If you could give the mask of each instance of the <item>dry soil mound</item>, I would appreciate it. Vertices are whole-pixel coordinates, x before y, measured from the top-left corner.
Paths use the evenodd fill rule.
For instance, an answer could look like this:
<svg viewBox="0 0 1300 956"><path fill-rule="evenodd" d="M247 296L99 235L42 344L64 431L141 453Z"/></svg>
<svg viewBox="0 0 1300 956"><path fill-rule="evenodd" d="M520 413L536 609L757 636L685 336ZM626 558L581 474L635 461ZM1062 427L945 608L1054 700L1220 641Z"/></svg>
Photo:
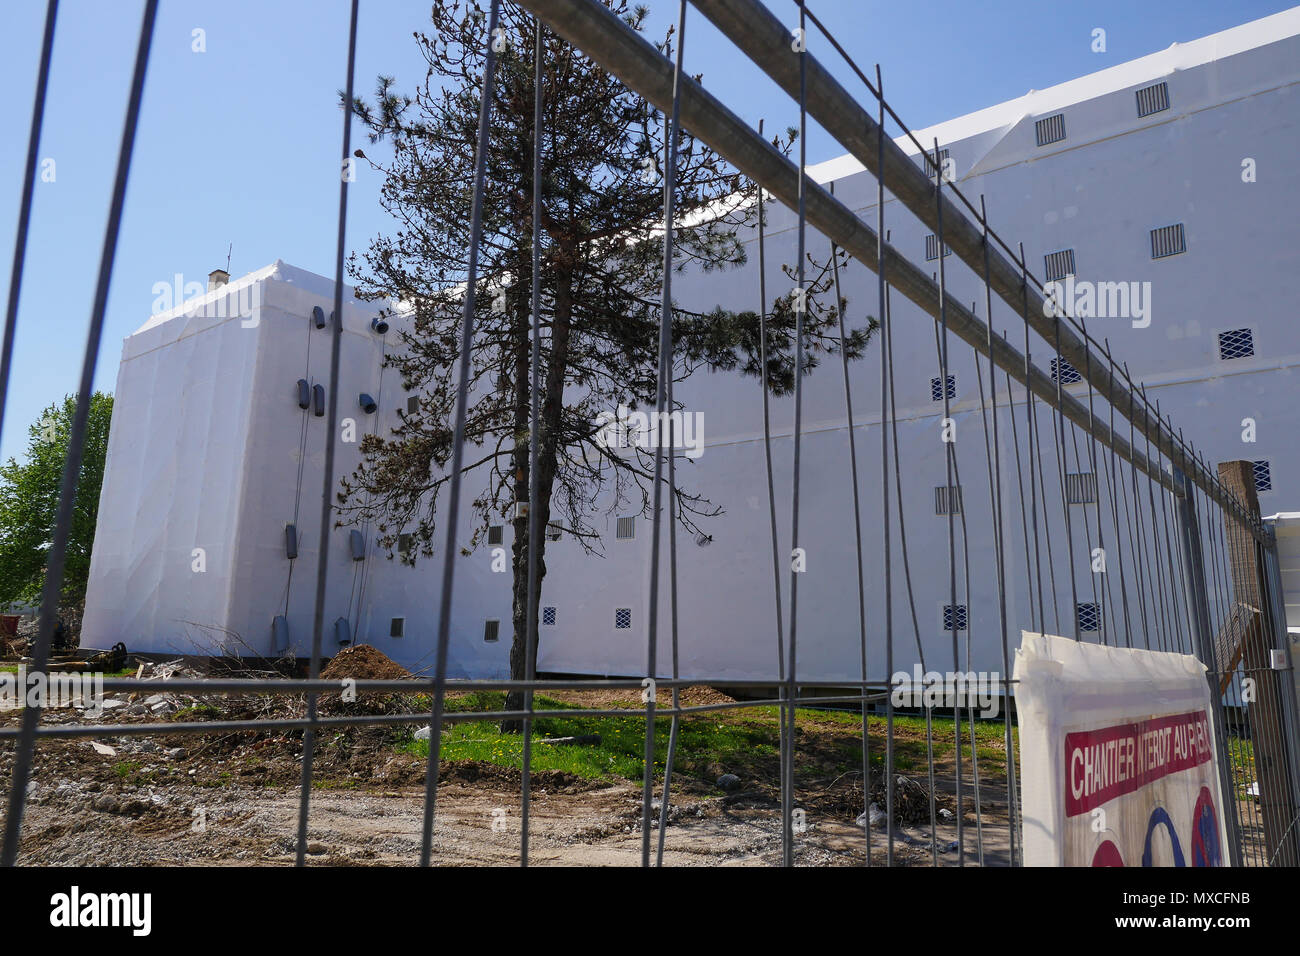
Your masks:
<svg viewBox="0 0 1300 956"><path fill-rule="evenodd" d="M391 680L412 678L412 674L372 646L366 645L354 645L339 652L321 672L321 679L334 680L355 679L353 680Z"/></svg>

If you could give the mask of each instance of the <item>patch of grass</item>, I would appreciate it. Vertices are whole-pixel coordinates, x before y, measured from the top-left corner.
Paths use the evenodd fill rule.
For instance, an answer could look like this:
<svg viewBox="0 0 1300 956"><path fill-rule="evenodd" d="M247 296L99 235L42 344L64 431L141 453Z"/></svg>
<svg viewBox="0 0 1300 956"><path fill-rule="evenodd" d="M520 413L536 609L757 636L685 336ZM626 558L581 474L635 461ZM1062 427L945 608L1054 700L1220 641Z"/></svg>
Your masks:
<svg viewBox="0 0 1300 956"><path fill-rule="evenodd" d="M625 716L566 717L564 711L584 708L538 693L534 706L549 713L534 720L532 765L535 771L557 770L587 779L640 779L644 770L645 713L630 708ZM680 720L674 772L710 784L724 771L752 777L770 777L779 761L779 708L768 706L690 716ZM861 762L861 714L850 711L823 709L797 709L796 716L799 739L796 749L797 767L816 774L852 772ZM446 726L441 751L443 759L477 761L522 770L523 736L502 733L493 721L459 721ZM924 770L928 763L925 717L898 716L894 719L894 768L907 774ZM983 774L1005 774L1004 733L1001 722L975 723L976 749ZM447 696L447 711L455 714L504 710L506 694L497 690ZM931 723L933 753L937 762L952 758L955 749L953 720L934 717ZM883 771L887 718L873 715L868 718L872 764ZM665 717L655 721L654 769L661 773L666 758L671 721ZM394 744L399 750L427 759L428 742L413 740L413 728L395 733ZM558 745L539 743L539 738L593 735L600 735L599 745ZM971 724L962 721L962 750L969 768Z"/></svg>
<svg viewBox="0 0 1300 956"><path fill-rule="evenodd" d="M136 673L136 669L132 668L120 669L122 670L97 672L96 670L89 673L98 674L104 678L115 678L132 676ZM17 673L19 666L18 664L0 664L0 673Z"/></svg>

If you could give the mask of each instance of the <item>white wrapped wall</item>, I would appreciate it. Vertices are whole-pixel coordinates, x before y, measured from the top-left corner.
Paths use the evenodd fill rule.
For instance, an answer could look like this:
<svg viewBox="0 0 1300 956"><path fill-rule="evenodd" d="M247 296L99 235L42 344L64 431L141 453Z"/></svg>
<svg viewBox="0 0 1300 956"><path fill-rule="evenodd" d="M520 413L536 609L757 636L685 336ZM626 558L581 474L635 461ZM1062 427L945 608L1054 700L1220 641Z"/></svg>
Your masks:
<svg viewBox="0 0 1300 956"><path fill-rule="evenodd" d="M993 225L1010 241L1023 240L1031 267L1041 276L1044 254L1072 247L1079 280L1151 282L1151 323L1136 329L1126 317L1089 323L1210 460L1269 460L1274 484L1260 495L1264 512L1294 509L1300 460L1292 437L1300 343L1289 289L1296 273L1295 208L1300 191L1295 83L1300 77L1300 11L1290 11L921 131L917 138L949 148L959 185L968 196L986 195ZM172 653L192 650L193 623L234 632L257 653L271 654L271 619L287 612L294 651L310 651L325 419L309 416L298 519L299 551L290 587L282 531L294 513L302 415L293 396L297 378L327 379L330 336L309 326L312 306L333 307L330 281L278 262L221 290L226 296L251 283L261 291L255 326L170 313L154 318L124 344L83 635L84 643ZM725 509L705 526L714 541L704 548L679 535L681 666L685 675L767 679L777 673L771 559L758 384L753 379L698 373L676 389L688 412L704 412L704 454L678 468L679 482ZM805 382L801 538L809 563L800 583L799 675L805 679L855 677L859 671L856 573L843 392L836 358ZM642 518L631 541L615 538L613 512L605 516L604 557L586 556L569 536L548 545L542 605L555 608L555 625L541 627L542 671L637 675L645 670L650 527ZM896 294L893 315L899 442L917 620L927 665L949 669L953 650L941 616L948 598L948 520L934 514L934 488L945 483L945 453L929 381L938 374L933 320ZM406 567L377 554L368 532L366 562L351 561L346 530L332 531L324 651L332 654L334 618L348 616L353 635L413 668L432 664L442 559ZM969 346L951 340L959 466L968 521L972 593L957 600L969 606L970 668L1002 671L987 472L975 364ZM491 572L491 548L482 543L458 560L450 664L452 676L506 674L510 632L510 575ZM884 676L879 353L875 342L852 370L863 514L871 675ZM364 431L391 426L407 398L392 371L379 381L383 341L368 329L374 308L353 302L346 311L339 409ZM1015 461L1004 374L999 374L1002 492L1007 519L1009 633L1032 626L1019 511L1029 476ZM751 233L743 269L675 279L676 300L697 308L757 309L757 250ZM780 553L789 554L792 400L772 403ZM853 160L841 158L813 169L818 181L836 180L838 197L874 225L875 183ZM895 517L892 553L895 666L909 667L917 656ZM767 285L770 299L790 289L780 267L795 260L794 216L776 207L770 214ZM1038 405L1046 487L1040 506L1063 536L1051 410ZM855 263L843 275L851 327L877 312L875 274ZM892 244L923 265L925 228L895 201L886 201ZM1046 629L1072 634L1073 600L1068 569L1057 565L1055 597L1045 588ZM979 278L952 257L945 260L949 292L985 312ZM1218 357L1218 331L1251 327L1256 355L1227 362ZM1184 223L1187 252L1153 261L1149 230ZM1167 81L1171 109L1137 118L1135 90ZM1043 148L1034 143L1034 121L1057 112L1065 112L1067 140ZM1022 320L995 301L994 326L1023 347ZM670 668L666 573L658 660L661 673ZM1081 561L1073 570L1078 601L1092 601L1094 578ZM355 445L337 445L336 475L349 474L356 462ZM1071 506L1077 536L1085 519L1095 531L1095 506ZM361 390L380 400L380 411L368 416L356 406ZM810 231L809 252L825 259L828 242ZM483 640L488 619L502 622L498 644ZM207 572L190 570L195 547L206 549ZM1257 442L1242 443L1242 420L1257 422ZM1256 163L1257 181L1242 181L1243 156ZM406 618L405 637L389 637L393 617ZM631 627L614 626L618 608L631 609ZM1026 456L1023 405L1017 406L1022 458ZM1036 341L1033 360L1045 368L1050 357ZM475 475L466 491L472 499L484 482ZM462 514L461 548L472 530Z"/></svg>

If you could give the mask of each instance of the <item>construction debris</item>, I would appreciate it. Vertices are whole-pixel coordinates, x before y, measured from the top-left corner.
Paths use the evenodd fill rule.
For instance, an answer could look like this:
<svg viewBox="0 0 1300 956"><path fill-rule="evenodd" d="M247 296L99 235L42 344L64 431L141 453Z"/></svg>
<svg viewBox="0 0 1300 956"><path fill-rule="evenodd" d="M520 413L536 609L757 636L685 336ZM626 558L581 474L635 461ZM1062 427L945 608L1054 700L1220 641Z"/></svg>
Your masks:
<svg viewBox="0 0 1300 956"><path fill-rule="evenodd" d="M895 776L895 787L893 797L895 823L904 826L929 825L931 818L931 794L925 785L914 779L900 774ZM872 786L870 803L879 808L887 805L887 788L885 780L879 780ZM942 794L937 794L935 801L937 812L949 798Z"/></svg>

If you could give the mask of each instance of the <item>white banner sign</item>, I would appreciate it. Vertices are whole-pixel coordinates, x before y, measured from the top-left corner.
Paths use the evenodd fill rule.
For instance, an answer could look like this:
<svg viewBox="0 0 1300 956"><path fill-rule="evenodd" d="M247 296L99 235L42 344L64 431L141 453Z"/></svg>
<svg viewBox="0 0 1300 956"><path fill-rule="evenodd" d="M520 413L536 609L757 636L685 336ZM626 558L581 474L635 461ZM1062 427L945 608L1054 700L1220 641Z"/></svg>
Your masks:
<svg viewBox="0 0 1300 956"><path fill-rule="evenodd" d="M1220 790L1211 697L1204 667L1194 656L1088 644L1061 637L1024 632L1014 665L1021 765L1024 863L1035 866L1228 866L1223 796Z"/></svg>

